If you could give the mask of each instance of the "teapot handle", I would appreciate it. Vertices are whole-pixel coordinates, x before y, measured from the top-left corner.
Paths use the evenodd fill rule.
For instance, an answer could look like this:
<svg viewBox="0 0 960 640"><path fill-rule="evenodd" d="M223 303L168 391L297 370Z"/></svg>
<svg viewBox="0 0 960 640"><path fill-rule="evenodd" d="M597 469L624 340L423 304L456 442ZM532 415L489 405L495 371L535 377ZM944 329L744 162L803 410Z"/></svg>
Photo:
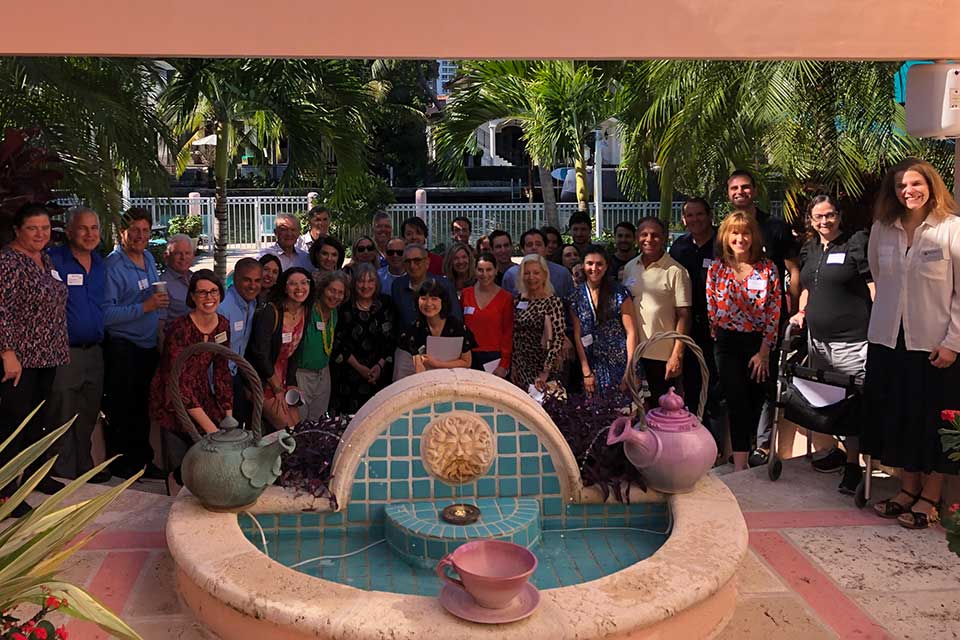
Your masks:
<svg viewBox="0 0 960 640"><path fill-rule="evenodd" d="M636 366L645 351L652 345L663 340L680 340L698 359L702 382L696 416L699 421L702 417L707 399L709 386L709 372L702 351L691 337L674 331L658 332L646 340L639 343L634 352L632 363L627 372L627 385L634 402L639 408L637 412L638 424L641 429L646 429L646 423L643 410L643 402L644 398L641 394L643 378L636 373Z"/></svg>
<svg viewBox="0 0 960 640"><path fill-rule="evenodd" d="M263 393L262 386L259 376L250 363L227 347L215 342L201 342L192 344L183 349L174 361L171 369L170 378L167 388L169 399L184 431L191 437L194 442L198 441L202 438L185 408L179 386L179 380L182 372L189 358L203 351L210 351L235 363L238 369L244 376L252 396L253 409L250 427L256 441L262 437L261 421L263 402Z"/></svg>

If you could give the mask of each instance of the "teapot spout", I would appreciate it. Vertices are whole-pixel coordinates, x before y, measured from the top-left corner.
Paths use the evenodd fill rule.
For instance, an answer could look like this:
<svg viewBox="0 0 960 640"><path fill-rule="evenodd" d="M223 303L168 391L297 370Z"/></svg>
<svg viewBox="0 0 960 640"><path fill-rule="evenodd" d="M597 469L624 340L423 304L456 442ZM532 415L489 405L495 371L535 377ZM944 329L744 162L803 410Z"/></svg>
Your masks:
<svg viewBox="0 0 960 640"><path fill-rule="evenodd" d="M254 446L247 447L242 453L241 473L256 487L264 487L274 482L281 472L281 453L291 453L296 447L295 437L286 430L282 430L264 437Z"/></svg>
<svg viewBox="0 0 960 640"><path fill-rule="evenodd" d="M655 458L659 449L657 437L649 430L636 429L632 427L629 417L621 416L612 423L608 432L607 442L608 446L619 442L623 442L625 454L632 464L638 468L648 466Z"/></svg>

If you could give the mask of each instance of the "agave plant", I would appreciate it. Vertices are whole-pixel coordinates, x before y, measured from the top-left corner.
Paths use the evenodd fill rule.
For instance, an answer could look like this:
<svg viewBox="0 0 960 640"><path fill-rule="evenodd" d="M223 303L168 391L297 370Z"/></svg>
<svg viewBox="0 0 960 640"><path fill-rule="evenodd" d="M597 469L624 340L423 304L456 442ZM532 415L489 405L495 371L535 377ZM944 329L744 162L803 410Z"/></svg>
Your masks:
<svg viewBox="0 0 960 640"><path fill-rule="evenodd" d="M111 458L79 477L24 516L0 530L0 611L5 613L20 605L34 604L46 611L54 601L57 611L79 619L95 623L108 633L122 639L139 639L139 635L97 599L80 587L58 579L57 575L66 560L89 541L96 532L79 535L117 496L139 478L138 474L93 498L68 505L63 504L92 477L111 463ZM72 424L71 420L20 452L0 470L0 487L4 487L26 471ZM56 460L55 455L39 467L0 507L0 520L6 519L50 471ZM23 422L14 433L0 445L0 452L9 446L19 432L38 411L39 406ZM8 625L11 619L5 616L4 620Z"/></svg>

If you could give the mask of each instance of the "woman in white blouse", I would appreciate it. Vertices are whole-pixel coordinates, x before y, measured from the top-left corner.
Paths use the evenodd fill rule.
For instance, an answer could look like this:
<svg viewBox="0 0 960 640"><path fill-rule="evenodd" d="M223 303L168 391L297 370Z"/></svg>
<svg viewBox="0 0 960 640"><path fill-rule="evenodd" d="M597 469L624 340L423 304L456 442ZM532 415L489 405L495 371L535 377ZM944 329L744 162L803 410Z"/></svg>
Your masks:
<svg viewBox="0 0 960 640"><path fill-rule="evenodd" d="M934 525L940 519L937 509L945 474L956 474L960 465L949 460L941 447L938 429L944 426L939 416L942 410L960 408L960 365L955 363L960 346L960 221L957 204L934 167L922 160L906 159L887 173L875 206L875 218L868 246L868 259L877 289L868 332L869 346L865 386L867 417L862 449L886 465L901 469L901 485L898 494L875 505L876 514L886 518L897 518L903 527L919 529Z"/></svg>

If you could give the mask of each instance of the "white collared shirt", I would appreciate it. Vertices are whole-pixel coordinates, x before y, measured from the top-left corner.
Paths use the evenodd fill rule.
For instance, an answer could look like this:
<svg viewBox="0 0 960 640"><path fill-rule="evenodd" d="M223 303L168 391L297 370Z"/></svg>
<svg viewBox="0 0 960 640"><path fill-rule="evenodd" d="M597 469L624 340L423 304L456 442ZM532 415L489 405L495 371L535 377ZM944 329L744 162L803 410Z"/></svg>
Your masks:
<svg viewBox="0 0 960 640"><path fill-rule="evenodd" d="M906 349L917 351L931 351L941 345L960 353L960 217L951 215L944 219L926 218L916 230L912 245L908 251L906 233L899 219L891 226L877 221L873 224L868 246L868 260L877 289L868 332L868 341L895 349L901 322L904 329Z"/></svg>

